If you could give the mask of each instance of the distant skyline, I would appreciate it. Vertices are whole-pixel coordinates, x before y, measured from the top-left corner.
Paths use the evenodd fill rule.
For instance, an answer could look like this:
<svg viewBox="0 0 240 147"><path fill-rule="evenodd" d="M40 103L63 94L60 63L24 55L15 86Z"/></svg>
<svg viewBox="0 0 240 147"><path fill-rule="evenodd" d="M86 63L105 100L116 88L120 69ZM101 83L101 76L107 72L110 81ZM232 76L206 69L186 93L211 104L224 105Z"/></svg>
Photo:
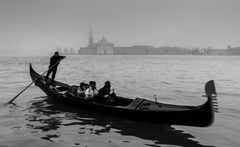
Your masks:
<svg viewBox="0 0 240 147"><path fill-rule="evenodd" d="M63 49L72 47L76 51L81 47L88 46L88 39L89 31L92 27L95 43L104 36L108 41L118 46L149 45L154 47L169 46L173 46L191 48L205 48L209 47L221 49L225 49L229 46L234 47L240 46L240 42L239 38L240 32L240 21L239 17L240 11L239 7L240 5L240 0L0 0L0 54L52 54L58 46Z"/></svg>

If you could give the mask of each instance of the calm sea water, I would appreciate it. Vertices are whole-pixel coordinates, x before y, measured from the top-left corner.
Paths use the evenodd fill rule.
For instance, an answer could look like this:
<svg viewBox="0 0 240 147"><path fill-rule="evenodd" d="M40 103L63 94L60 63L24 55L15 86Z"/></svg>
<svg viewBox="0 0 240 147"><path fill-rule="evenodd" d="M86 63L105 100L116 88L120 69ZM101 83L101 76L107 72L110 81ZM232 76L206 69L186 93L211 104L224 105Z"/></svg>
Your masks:
<svg viewBox="0 0 240 147"><path fill-rule="evenodd" d="M220 112L215 115L215 122L211 127L205 128L201 128L171 125L171 126L132 121L93 112L79 108L75 108L48 100L46 96L40 89L33 85L21 94L14 102L15 104L6 105L6 103L32 82L29 75L29 63L32 63L33 67L37 72L42 73L47 70L50 56L1 56L0 57L0 88L1 92L0 107L0 147L15 147L19 146L32 147L40 147L44 146L59 147L70 147L74 146L89 147L124 147L128 146L135 147L152 147L156 146L167 147L240 147L239 133L240 135L240 74L240 56L157 56L153 55L135 56L126 55L122 56L69 56L60 63L56 79L73 85L77 85L82 81L87 82L91 80L96 80L98 88L101 88L106 80L110 80L115 91L119 95L132 98L139 97L143 97L147 99L154 99L154 95L157 95L158 101L166 103L190 105L199 105L206 101L206 98L200 96L204 93L204 84L210 80L215 80Z"/></svg>

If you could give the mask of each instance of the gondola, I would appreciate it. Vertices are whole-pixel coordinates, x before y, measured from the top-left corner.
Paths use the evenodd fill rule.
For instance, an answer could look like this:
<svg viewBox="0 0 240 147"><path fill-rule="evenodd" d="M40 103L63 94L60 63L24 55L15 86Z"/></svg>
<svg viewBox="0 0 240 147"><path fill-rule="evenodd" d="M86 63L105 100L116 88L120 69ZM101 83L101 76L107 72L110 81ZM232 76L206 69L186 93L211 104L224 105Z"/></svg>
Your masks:
<svg viewBox="0 0 240 147"><path fill-rule="evenodd" d="M131 98L122 97L117 95L114 99L116 104L112 105L108 105L87 100L83 97L76 96L69 90L72 86L68 84L62 82L56 81L52 82L44 80L45 76L42 76L33 70L31 63L30 65L30 75L36 86L38 87L50 98L63 103L81 108L87 109L98 112L119 117L125 118L130 120L139 121L162 124L175 125L189 126L196 127L208 127L212 125L214 121L214 113L218 112L217 99L217 95L213 79L205 84L205 91L206 95L203 96L207 98L205 103L201 105L197 106L189 106L166 104L155 101L152 101L147 99L141 98L129 99Z"/></svg>

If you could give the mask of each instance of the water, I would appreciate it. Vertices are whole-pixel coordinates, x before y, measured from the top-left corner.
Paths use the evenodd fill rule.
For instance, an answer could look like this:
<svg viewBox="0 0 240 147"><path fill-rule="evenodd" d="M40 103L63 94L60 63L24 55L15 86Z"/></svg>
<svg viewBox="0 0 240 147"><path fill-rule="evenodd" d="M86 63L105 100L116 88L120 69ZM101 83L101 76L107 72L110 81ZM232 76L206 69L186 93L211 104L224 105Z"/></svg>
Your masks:
<svg viewBox="0 0 240 147"><path fill-rule="evenodd" d="M115 91L119 95L131 98L140 97L153 100L155 93L159 102L175 104L194 105L199 105L205 102L206 98L200 96L204 93L204 84L210 80L214 80L217 92L220 112L215 115L215 122L211 127L205 128L201 128L171 125L161 125L127 120L120 118L97 113L79 108L75 108L59 103L47 99L46 95L38 88L32 85L14 101L15 104L6 105L6 103L32 82L29 75L29 63L32 63L33 68L39 73L44 73L47 69L50 56L4 56L2 55L0 59L0 87L1 91L0 108L0 147L7 147L21 146L30 147L40 147L44 146L59 147L69 147L73 146L90 147L124 147L128 146L145 147L159 146L164 147L236 147L240 146L239 136L240 130L240 97L239 87L240 79L240 60L239 56L157 56L153 55L135 56L127 55L119 56L115 55L109 56L69 56L61 62L58 68L56 79L73 85L77 85L82 81L87 82L91 80L96 80L98 88L101 88L106 80L110 80Z"/></svg>

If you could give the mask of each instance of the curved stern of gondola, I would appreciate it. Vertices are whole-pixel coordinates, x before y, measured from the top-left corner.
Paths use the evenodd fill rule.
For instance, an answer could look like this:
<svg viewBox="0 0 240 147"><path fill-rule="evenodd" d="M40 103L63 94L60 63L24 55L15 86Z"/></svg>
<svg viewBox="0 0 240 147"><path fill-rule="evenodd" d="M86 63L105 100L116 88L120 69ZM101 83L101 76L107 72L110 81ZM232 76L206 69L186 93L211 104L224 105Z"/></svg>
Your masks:
<svg viewBox="0 0 240 147"><path fill-rule="evenodd" d="M206 106L202 108L202 109L211 114L212 118L210 122L206 127L208 127L212 125L214 121L215 113L215 112L218 113L219 111L217 99L217 93L215 87L214 81L212 80L208 82L207 82L205 86L205 91L206 95L203 96L208 98L208 102L205 104L210 106Z"/></svg>

